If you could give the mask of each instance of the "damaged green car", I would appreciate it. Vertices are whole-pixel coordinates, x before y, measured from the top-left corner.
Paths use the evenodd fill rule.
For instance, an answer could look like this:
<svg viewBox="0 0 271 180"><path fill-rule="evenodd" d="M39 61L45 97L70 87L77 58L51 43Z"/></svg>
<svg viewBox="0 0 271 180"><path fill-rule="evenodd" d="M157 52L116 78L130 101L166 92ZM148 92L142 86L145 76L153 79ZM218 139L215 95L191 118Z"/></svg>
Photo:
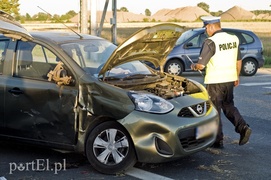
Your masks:
<svg viewBox="0 0 271 180"><path fill-rule="evenodd" d="M174 160L197 152L205 149L214 143L217 131L218 117L217 111L209 99L206 89L199 83L189 79L154 70L141 62L146 61L153 63L156 67L163 67L167 56L174 46L176 41L183 31L183 27L173 24L167 23L141 29L120 45L116 46L103 38L89 35L63 32L37 32L29 33L20 25L15 22L8 16L2 13L0 20L1 24L0 31L0 54L1 58L0 69L0 118L0 137L14 139L24 142L66 151L72 151L85 154L92 167L102 173L112 174L124 171L138 162L157 163Z"/></svg>

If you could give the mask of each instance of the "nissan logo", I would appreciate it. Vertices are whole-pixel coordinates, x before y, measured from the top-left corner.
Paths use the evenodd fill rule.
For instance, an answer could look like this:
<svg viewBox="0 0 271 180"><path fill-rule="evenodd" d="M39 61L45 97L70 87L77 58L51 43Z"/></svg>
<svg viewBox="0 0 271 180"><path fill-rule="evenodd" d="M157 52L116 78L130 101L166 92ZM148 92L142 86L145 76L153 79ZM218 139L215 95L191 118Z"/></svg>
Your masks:
<svg viewBox="0 0 271 180"><path fill-rule="evenodd" d="M198 113L201 114L203 113L203 109L202 105L198 104L196 108Z"/></svg>

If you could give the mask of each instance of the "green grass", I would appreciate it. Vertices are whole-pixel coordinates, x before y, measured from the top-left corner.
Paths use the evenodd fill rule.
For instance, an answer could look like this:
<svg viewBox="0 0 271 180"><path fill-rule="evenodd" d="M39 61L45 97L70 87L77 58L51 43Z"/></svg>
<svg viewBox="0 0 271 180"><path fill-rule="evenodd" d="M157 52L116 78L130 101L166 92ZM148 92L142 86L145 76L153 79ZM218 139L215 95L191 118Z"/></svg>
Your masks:
<svg viewBox="0 0 271 180"><path fill-rule="evenodd" d="M261 40L263 44L264 50L263 55L264 53L265 60L264 67L266 67L270 68L271 66L271 33L256 33Z"/></svg>

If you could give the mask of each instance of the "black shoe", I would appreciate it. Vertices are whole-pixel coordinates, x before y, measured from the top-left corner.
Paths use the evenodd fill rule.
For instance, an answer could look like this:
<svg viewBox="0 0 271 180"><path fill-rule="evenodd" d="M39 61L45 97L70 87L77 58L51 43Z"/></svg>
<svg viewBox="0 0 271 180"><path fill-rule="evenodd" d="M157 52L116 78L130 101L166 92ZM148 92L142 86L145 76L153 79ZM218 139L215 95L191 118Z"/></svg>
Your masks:
<svg viewBox="0 0 271 180"><path fill-rule="evenodd" d="M219 142L215 142L211 147L211 148L222 149L224 148L223 141L217 141Z"/></svg>
<svg viewBox="0 0 271 180"><path fill-rule="evenodd" d="M247 143L252 132L251 127L250 129L248 125L245 125L240 133L240 136L239 145L243 145Z"/></svg>

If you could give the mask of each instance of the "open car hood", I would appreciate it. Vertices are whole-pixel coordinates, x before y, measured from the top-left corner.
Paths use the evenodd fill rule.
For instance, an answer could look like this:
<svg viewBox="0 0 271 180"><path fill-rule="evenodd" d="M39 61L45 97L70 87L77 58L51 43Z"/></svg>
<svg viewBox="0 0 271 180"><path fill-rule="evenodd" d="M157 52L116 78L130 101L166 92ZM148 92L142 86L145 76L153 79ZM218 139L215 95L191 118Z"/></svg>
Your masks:
<svg viewBox="0 0 271 180"><path fill-rule="evenodd" d="M17 22L15 20L12 16L0 10L0 33L1 33L6 36L9 37L17 39L20 39L26 41L26 40L30 40L34 39L32 37L24 27Z"/></svg>
<svg viewBox="0 0 271 180"><path fill-rule="evenodd" d="M147 61L153 63L156 68L160 66L161 71L165 63L167 55L169 54L175 45L176 42L184 30L182 26L170 23L165 23L157 25L150 27L146 27L138 31L125 41L117 47L117 48L112 54L103 67L100 72L99 75L105 74L105 72L121 64L136 60Z"/></svg>

